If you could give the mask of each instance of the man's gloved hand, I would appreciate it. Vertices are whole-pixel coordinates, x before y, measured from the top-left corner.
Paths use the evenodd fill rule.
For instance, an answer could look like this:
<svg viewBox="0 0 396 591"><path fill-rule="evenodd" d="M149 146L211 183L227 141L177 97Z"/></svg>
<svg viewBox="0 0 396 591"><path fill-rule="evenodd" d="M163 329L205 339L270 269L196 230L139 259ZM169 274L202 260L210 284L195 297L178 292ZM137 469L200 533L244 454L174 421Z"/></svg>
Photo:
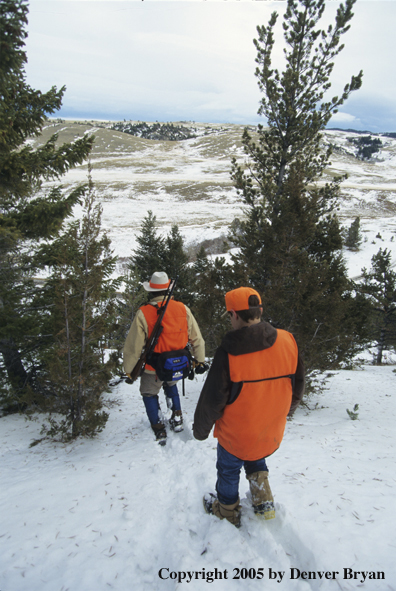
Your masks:
<svg viewBox="0 0 396 591"><path fill-rule="evenodd" d="M208 364L205 362L195 362L195 373L199 375L200 374L202 374L209 370L209 364Z"/></svg>

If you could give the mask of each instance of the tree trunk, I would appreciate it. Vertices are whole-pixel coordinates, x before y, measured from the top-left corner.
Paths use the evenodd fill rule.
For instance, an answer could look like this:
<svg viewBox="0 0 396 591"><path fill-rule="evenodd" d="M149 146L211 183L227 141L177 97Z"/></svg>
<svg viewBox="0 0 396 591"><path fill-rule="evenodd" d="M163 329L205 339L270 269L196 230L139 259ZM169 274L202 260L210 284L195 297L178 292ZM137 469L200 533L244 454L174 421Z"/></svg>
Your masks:
<svg viewBox="0 0 396 591"><path fill-rule="evenodd" d="M70 416L72 424L74 425L75 417L75 407L73 391L72 385L72 377L71 354L70 334L69 327L69 322L68 301L65 288L64 293L64 305L65 323L66 337L67 351L68 369L68 373L70 393Z"/></svg>
<svg viewBox="0 0 396 591"><path fill-rule="evenodd" d="M0 351L2 355L10 384L16 388L21 388L25 386L29 380L28 375L23 365L21 358L20 353L12 339L2 339L0 342Z"/></svg>
<svg viewBox="0 0 396 591"><path fill-rule="evenodd" d="M378 347L376 361L376 365L381 365L382 363L382 356L385 345L385 338L386 332L385 327L381 329L380 337L378 343Z"/></svg>

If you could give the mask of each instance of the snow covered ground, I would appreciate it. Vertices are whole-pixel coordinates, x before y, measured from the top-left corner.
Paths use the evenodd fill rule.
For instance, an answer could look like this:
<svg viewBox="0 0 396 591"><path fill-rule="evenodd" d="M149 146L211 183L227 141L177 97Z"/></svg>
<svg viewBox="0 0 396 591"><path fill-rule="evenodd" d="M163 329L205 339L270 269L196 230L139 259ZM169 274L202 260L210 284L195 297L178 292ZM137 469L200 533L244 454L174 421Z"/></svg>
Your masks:
<svg viewBox="0 0 396 591"><path fill-rule="evenodd" d="M1 591L106 591L203 590L209 587L220 591L253 590L317 591L344 590L387 591L396 589L395 441L394 418L396 413L395 376L392 366L375 367L366 365L357 370L336 372L328 381L326 390L307 400L307 407L300 407L287 426L285 438L279 450L268 461L277 514L275 521L263 522L255 517L250 506L247 480L241 475L242 528L238 529L203 512L202 494L215 488L216 441L211 435L205 443L194 440L190 430L203 378L186 382L186 396L182 401L186 425L184 433L170 434L165 448L155 443L136 385L121 384L113 390L108 427L94 440L80 440L68 445L45 441L30 449L29 443L39 436L39 424L14 415L0 419L1 480L0 583ZM358 420L351 420L346 412L359 403Z"/></svg>
<svg viewBox="0 0 396 591"><path fill-rule="evenodd" d="M31 441L40 438L40 422L27 422L20 416L0 417L0 591L166 591L186 589L201 591L211 586L218 591L256 590L313 591L396 591L395 428L396 405L394 365L375 367L366 362L357 369L333 373L324 390L308 399L288 424L283 444L268 461L278 517L271 522L261 522L253 515L248 496L248 483L242 474L240 491L243 513L241 530L203 513L202 494L215 488L216 441L212 436L205 442L194 441L190 429L203 378L186 382L186 396L182 401L186 425L184 433L170 434L165 449L155 443L136 385L118 384L111 393L110 418L104 431L94 440L80 440L68 445L46 441L29 448ZM103 224L110 234L117 255L130 256L143 218L151 208L165 234L176 221L188 243L220 236L234 218L244 213L229 180L230 155L241 155L240 138L242 128L230 125L228 131L183 142L151 142L102 128L95 130L98 139L93 158L93 179L104 208ZM359 252L345 251L350 276L358 276L380 247L394 249L396 226L396 140L389 139L376 162L361 163L348 153L350 132L329 132L325 136L346 151L335 154L330 172L348 172L350 177L344 184L340 215L347 226L360 214L364 241ZM65 185L86 180L86 166L70 174ZM358 419L353 421L346 412L359 404ZM69 126L65 126L66 140L74 139Z"/></svg>

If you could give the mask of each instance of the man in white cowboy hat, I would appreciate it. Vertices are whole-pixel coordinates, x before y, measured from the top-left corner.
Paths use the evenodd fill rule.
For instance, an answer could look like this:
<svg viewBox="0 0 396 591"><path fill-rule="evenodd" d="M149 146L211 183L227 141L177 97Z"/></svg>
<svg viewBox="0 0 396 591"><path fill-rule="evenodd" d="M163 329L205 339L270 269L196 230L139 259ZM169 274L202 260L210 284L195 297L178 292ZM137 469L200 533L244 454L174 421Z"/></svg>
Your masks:
<svg viewBox="0 0 396 591"><path fill-rule="evenodd" d="M176 301L172 298L169 303L162 321L163 329L154 350L155 354L170 351L174 351L185 348L187 343L191 344L193 355L195 359L197 374L205 365L205 345L198 325L189 308L180 302ZM127 375L131 373L139 359L143 348L152 331L158 317L158 310L170 285L170 280L165 272L155 272L149 282L143 282L143 287L147 292L151 292L154 297L137 311L125 342L123 355L124 369ZM154 368L147 361L141 378L140 389L151 426L159 442L164 443L166 439L166 429L159 417L159 403L158 394L163 385L169 408L173 411L170 421L171 428L176 431L183 431L183 421L180 400L176 382L162 382L158 377Z"/></svg>

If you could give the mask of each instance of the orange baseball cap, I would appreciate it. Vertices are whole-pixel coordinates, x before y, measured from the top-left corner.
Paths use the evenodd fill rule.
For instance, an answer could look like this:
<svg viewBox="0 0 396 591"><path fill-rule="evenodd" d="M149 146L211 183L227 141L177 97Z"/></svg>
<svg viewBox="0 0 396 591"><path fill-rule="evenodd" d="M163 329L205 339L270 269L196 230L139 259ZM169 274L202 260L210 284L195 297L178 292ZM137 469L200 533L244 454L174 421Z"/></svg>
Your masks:
<svg viewBox="0 0 396 591"><path fill-rule="evenodd" d="M241 287L234 290L230 291L225 294L225 300L227 312L232 310L236 311L247 310L249 309L249 295L255 295L259 298L259 303L261 306L261 298L258 292L252 288L246 287Z"/></svg>

